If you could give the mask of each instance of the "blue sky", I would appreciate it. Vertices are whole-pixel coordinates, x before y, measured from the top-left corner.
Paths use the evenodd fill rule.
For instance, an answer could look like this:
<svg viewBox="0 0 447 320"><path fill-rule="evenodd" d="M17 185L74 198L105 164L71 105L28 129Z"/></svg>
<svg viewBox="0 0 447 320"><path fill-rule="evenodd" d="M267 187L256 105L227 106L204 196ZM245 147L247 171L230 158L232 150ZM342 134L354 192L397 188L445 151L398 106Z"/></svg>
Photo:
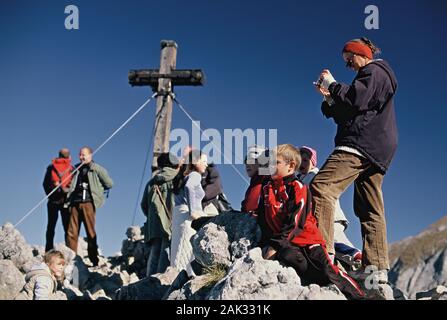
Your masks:
<svg viewBox="0 0 447 320"><path fill-rule="evenodd" d="M130 69L159 67L161 39L172 39L178 43L177 68L202 68L208 80L204 87L178 87L176 92L180 101L205 127L218 129L251 128L278 129L278 142L312 146L318 150L321 165L332 150L335 125L320 113L320 96L313 90L312 83L323 68L329 68L338 81L351 82L355 74L345 68L340 54L344 41L366 35L382 48L382 58L388 60L398 76L399 87L395 102L399 132L398 150L383 185L390 243L415 234L446 214L444 200L447 195L445 185L447 174L442 168L446 155L445 144L446 132L444 123L446 116L444 83L446 74L444 17L447 7L444 1L354 1L342 0L302 2L281 0L273 1L198 0L184 1L17 1L0 2L0 145L2 152L0 159L0 224L17 221L45 195L41 186L45 168L61 147L71 148L75 160L81 145L98 146L152 94L148 88L133 88L128 84L127 75ZM126 229L131 223L154 116L153 103L96 155L95 160L107 168L115 183L106 205L97 212L98 244L106 255L118 251ZM46 225L46 206L43 205L18 227L30 243L43 244ZM229 165L219 165L225 191L235 207L239 208L246 185ZM355 244L360 245L360 227L352 209L352 187L341 198L342 206L351 222L348 232ZM376 4L380 11L380 30L365 30L363 9L370 4ZM76 4L80 12L80 30L64 29L65 5ZM173 128L191 128L191 122L176 108L173 117ZM62 242L62 227L59 223L55 241ZM138 210L136 222L142 224L145 218Z"/></svg>

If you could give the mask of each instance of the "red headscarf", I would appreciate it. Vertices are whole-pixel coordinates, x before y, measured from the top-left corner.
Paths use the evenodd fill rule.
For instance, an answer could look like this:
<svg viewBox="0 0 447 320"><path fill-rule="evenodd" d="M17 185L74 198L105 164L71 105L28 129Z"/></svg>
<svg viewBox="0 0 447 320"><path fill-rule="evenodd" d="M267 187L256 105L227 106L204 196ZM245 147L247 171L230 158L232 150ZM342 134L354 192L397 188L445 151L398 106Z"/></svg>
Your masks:
<svg viewBox="0 0 447 320"><path fill-rule="evenodd" d="M373 54L371 48L365 44L353 41L348 41L345 45L343 49L343 52L350 52L355 54L364 56L372 60L373 58Z"/></svg>

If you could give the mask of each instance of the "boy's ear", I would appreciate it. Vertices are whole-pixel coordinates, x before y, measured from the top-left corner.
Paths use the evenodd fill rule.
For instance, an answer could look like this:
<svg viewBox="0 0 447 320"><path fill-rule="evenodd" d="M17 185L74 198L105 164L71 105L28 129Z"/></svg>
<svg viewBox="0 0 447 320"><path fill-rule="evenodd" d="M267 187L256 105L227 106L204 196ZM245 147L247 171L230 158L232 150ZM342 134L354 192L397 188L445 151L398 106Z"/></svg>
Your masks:
<svg viewBox="0 0 447 320"><path fill-rule="evenodd" d="M292 160L289 162L289 166L291 170L296 171L297 171L298 168L296 162Z"/></svg>

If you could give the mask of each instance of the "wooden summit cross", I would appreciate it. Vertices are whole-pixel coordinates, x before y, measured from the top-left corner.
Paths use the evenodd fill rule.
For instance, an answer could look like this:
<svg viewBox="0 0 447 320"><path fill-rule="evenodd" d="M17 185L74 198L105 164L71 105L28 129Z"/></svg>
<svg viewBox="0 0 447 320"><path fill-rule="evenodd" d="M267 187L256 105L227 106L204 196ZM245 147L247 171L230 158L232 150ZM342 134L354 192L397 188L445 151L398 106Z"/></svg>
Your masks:
<svg viewBox="0 0 447 320"><path fill-rule="evenodd" d="M150 86L154 92L158 92L155 122L154 126L152 170L152 174L157 168L157 159L160 154L169 152L169 139L171 127L172 110L173 98L169 95L173 90L174 86L202 86L205 80L204 73L198 69L176 70L177 45L174 41L168 40L161 40L161 47L160 69L150 69L130 70L128 77L129 83L133 86Z"/></svg>

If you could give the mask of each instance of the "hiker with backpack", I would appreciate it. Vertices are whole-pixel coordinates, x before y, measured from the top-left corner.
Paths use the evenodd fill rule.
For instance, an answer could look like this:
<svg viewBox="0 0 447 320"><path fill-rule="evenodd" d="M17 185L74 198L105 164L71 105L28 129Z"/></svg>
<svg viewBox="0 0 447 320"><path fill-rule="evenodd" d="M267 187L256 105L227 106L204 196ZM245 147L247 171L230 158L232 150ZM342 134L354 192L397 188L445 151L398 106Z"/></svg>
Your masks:
<svg viewBox="0 0 447 320"><path fill-rule="evenodd" d="M389 264L385 215L382 188L383 179L396 151L398 137L393 100L397 87L397 81L393 71L386 61L379 59L374 59L374 55L380 51L367 37L348 41L343 48L342 55L347 67L358 73L350 85L336 81L329 70L323 70L316 84L318 91L325 97L321 107L323 115L327 118L333 118L338 127L335 139L335 149L313 180L310 187L314 200L315 215L328 247L330 253L334 254L334 210L336 199L354 182L354 211L360 220L363 243L362 266L359 270L349 273L358 280L364 280L371 275L368 271L368 266L373 266L377 269L369 279L377 283L387 283Z"/></svg>
<svg viewBox="0 0 447 320"><path fill-rule="evenodd" d="M49 196L47 204L48 219L46 233L45 253L53 249L54 243L55 228L57 223L59 212L61 216L64 232L64 239L66 238L70 216L69 215L69 210L65 203L67 199L67 195L72 178L71 175L74 169L71 163L71 157L69 149L65 148L60 150L58 158L53 159L51 165L48 166L44 177L43 186L46 195L49 195L55 188L59 188Z"/></svg>
<svg viewBox="0 0 447 320"><path fill-rule="evenodd" d="M362 252L352 244L352 243L348 238L345 231L348 226L349 222L341 208L339 199L338 198L335 204L334 223L334 240L335 258L343 263L345 267L353 268L354 269L361 266ZM301 158L301 164L297 176L300 181L308 186L310 185L313 179L319 170L317 166L317 152L312 148L303 145L300 149L299 147Z"/></svg>
<svg viewBox="0 0 447 320"><path fill-rule="evenodd" d="M108 173L102 166L93 161L93 150L86 146L80 149L79 158L81 162L75 166L80 169L74 175L67 197L70 210L70 218L67 235L66 245L77 253L78 243L78 239L81 225L83 222L87 234L88 254L90 260L93 266L98 266L99 262L97 241L97 237L95 229L96 211L104 204L105 200L104 192L112 188L113 182Z"/></svg>
<svg viewBox="0 0 447 320"><path fill-rule="evenodd" d="M147 218L144 228L144 238L150 249L148 258L146 276L149 276L156 273L163 273L169 265L169 256L172 222L172 213L174 206L174 186L173 182L179 171L179 161L176 156L170 153L162 153L157 158L157 169L154 175L146 185L141 202L141 208L144 214Z"/></svg>

